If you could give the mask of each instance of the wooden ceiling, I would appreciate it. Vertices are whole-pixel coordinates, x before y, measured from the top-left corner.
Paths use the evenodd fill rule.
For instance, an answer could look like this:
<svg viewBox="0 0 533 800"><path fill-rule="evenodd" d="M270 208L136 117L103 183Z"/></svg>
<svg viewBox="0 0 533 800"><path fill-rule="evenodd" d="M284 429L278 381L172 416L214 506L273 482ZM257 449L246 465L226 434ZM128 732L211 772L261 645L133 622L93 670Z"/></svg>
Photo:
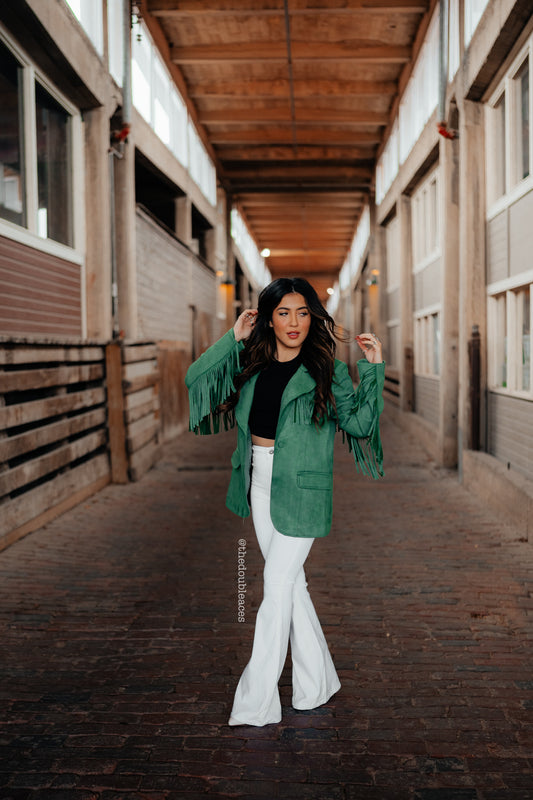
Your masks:
<svg viewBox="0 0 533 800"><path fill-rule="evenodd" d="M141 11L152 32L164 41L167 58L216 162L220 179L246 219L259 248L269 247L271 254L266 262L274 277L299 274L309 278L324 300L327 287L333 284L348 252L365 200L373 193L375 160L410 65L419 31L427 20L429 0L144 0Z"/></svg>

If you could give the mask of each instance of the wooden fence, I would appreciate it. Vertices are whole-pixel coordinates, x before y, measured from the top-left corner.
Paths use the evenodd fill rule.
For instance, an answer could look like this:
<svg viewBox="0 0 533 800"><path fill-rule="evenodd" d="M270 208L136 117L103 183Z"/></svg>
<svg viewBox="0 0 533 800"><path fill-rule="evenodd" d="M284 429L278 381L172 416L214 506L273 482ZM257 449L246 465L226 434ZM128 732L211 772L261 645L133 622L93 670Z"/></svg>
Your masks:
<svg viewBox="0 0 533 800"><path fill-rule="evenodd" d="M107 452L107 432L104 346L97 345L21 344L7 341L0 344L0 548L6 546L106 485L111 479Z"/></svg>
<svg viewBox="0 0 533 800"><path fill-rule="evenodd" d="M108 344L107 353L108 396L110 427L110 448L113 482L124 482L131 480L138 480L157 460L160 448L159 441L160 424L159 419L159 375L157 363L157 346L153 343L141 343L121 344Z"/></svg>
<svg viewBox="0 0 533 800"><path fill-rule="evenodd" d="M159 412L157 350L156 344L44 344L0 341L0 550L72 507L110 482L137 480L153 465L159 455Z"/></svg>

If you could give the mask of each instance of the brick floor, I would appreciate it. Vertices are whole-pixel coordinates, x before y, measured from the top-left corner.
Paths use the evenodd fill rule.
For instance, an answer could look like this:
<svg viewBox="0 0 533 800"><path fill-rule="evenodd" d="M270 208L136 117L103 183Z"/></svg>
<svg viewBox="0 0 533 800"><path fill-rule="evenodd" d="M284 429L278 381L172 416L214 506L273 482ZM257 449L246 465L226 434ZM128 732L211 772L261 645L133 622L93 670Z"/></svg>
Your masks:
<svg viewBox="0 0 533 800"><path fill-rule="evenodd" d="M297 712L290 707L290 670L287 665L281 680L283 722L263 729L226 726L236 681L249 656L255 613L261 597L261 562L250 522L236 518L223 508L233 433L205 439L187 435L166 446L161 463L136 485L113 486L0 554L1 728L0 797L4 800L191 800L198 798L310 798L324 800L529 800L533 798L533 549L459 487L454 475L436 467L404 433L384 421L387 479L377 483L356 475L347 452L340 443L336 454L335 517L331 536L315 542L306 566L311 591L342 681L342 689L330 703L312 712ZM247 540L246 622L237 623L236 573L238 540Z"/></svg>

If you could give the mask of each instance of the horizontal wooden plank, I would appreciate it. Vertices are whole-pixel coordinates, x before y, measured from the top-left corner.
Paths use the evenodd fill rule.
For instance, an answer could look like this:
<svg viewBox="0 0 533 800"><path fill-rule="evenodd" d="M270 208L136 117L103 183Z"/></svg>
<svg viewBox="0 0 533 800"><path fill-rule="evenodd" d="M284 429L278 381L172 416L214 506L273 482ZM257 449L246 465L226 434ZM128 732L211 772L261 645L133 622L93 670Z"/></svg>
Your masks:
<svg viewBox="0 0 533 800"><path fill-rule="evenodd" d="M133 454L145 446L152 441L157 442L157 434L159 429L159 425L157 421L152 419L151 424L148 428L141 430L133 436L128 435L127 440L127 449L129 454Z"/></svg>
<svg viewBox="0 0 533 800"><path fill-rule="evenodd" d="M290 98L291 85L288 79L262 80L246 80L204 80L191 86L190 97L215 98L237 98L248 97L252 99L267 98ZM302 80L293 80L293 90L295 98L325 97L372 96L394 95L397 91L397 87L394 81L319 79L314 81Z"/></svg>
<svg viewBox="0 0 533 800"><path fill-rule="evenodd" d="M219 44L171 46L170 51L171 60L178 64L202 64L256 62L287 62L287 47L285 41L257 41ZM314 41L310 47L310 42L294 41L290 44L293 60L305 62L328 60L343 60L362 63L392 63L403 64L408 63L411 57L410 47L382 44L375 46L361 46L347 39L343 42Z"/></svg>
<svg viewBox="0 0 533 800"><path fill-rule="evenodd" d="M141 361L146 361L157 358L157 344L145 344L147 345L131 346L124 346L122 352L122 357L123 363L129 363Z"/></svg>
<svg viewBox="0 0 533 800"><path fill-rule="evenodd" d="M387 112L379 112L368 110L347 110L331 108L327 109L317 108L300 108L295 110L295 124L313 122L317 122L324 126L335 126L342 124L369 126L381 126L388 124L389 116ZM288 106L284 108L268 107L260 109L256 108L243 109L228 107L215 110L204 110L199 113L199 121L206 125L222 124L226 126L247 123L265 123L265 124L290 122L292 118L291 110Z"/></svg>
<svg viewBox="0 0 533 800"><path fill-rule="evenodd" d="M131 423L128 427L128 435L133 436L139 433L148 429L152 429L155 421L155 417L152 411L150 414L146 415Z"/></svg>
<svg viewBox="0 0 533 800"><path fill-rule="evenodd" d="M268 125L244 126L236 130L220 130L215 127L210 133L210 141L214 144L242 144L246 145L252 143L264 145L269 144L289 144L293 143L294 125L278 126L274 127L270 122ZM319 144L325 146L335 143L344 143L356 146L360 144L371 144L376 145L381 142L381 134L379 130L372 132L355 130L347 128L334 129L329 126L321 127L317 125L297 125L298 139L299 145Z"/></svg>
<svg viewBox="0 0 533 800"><path fill-rule="evenodd" d="M99 405L105 403L105 392L103 388L95 388L89 390L8 406L0 408L0 428L9 428L48 418L65 413Z"/></svg>
<svg viewBox="0 0 533 800"><path fill-rule="evenodd" d="M127 395L144 389L150 386L155 386L159 379L159 372L153 372L153 373L135 378L130 381L124 380L123 385L124 391Z"/></svg>
<svg viewBox="0 0 533 800"><path fill-rule="evenodd" d="M150 416L154 417L154 415L159 409L159 399L157 395L154 395L152 399L140 405L138 405L130 409L125 412L125 417L127 424L131 426L131 424L145 417Z"/></svg>
<svg viewBox="0 0 533 800"><path fill-rule="evenodd" d="M4 462L55 442L89 429L105 425L106 419L106 408L98 408L86 413L46 425L16 436L0 439L0 463Z"/></svg>
<svg viewBox="0 0 533 800"><path fill-rule="evenodd" d="M272 17L284 15L284 0L271 1L266 5L249 0L225 0L221 2L211 2L207 5L196 0L182 0L178 3L174 0L148 0L147 9L151 15L178 19L186 17L213 17ZM291 0L290 9L291 16L309 15L315 18L317 14L341 14L348 15L360 12L367 17L369 13L393 14L406 13L423 14L428 8L427 0L343 0L342 4L337 0L311 0Z"/></svg>
<svg viewBox="0 0 533 800"><path fill-rule="evenodd" d="M107 477L110 473L109 461L107 455L102 454L62 474L16 498L3 503L0 518L0 536L4 536L17 527L24 525L44 512L71 498L84 487Z"/></svg>
<svg viewBox="0 0 533 800"><path fill-rule="evenodd" d="M144 376L157 372L157 360L155 359L139 361L123 364L122 374L123 380L131 380L137 377Z"/></svg>
<svg viewBox="0 0 533 800"><path fill-rule="evenodd" d="M0 371L0 392L24 391L31 389L44 388L98 380L104 378L104 369L102 364L87 364L89 365L66 366L49 369L40 369L13 371Z"/></svg>
<svg viewBox="0 0 533 800"><path fill-rule="evenodd" d="M154 401L157 396L157 392L155 390L155 386L152 385L147 388L128 395L125 398L125 407L126 411L130 411L137 407Z"/></svg>
<svg viewBox="0 0 533 800"><path fill-rule="evenodd" d="M97 431L79 439L0 474L0 496L3 496L39 479L98 449L107 442L107 431Z"/></svg>
<svg viewBox="0 0 533 800"><path fill-rule="evenodd" d="M139 480L153 465L160 457L162 447L153 440L149 444L134 453L130 457L130 476L133 481Z"/></svg>
<svg viewBox="0 0 533 800"><path fill-rule="evenodd" d="M91 362L104 361L104 348L99 346L39 346L15 344L0 344L0 364L7 364L20 365L36 363L56 362L60 363Z"/></svg>

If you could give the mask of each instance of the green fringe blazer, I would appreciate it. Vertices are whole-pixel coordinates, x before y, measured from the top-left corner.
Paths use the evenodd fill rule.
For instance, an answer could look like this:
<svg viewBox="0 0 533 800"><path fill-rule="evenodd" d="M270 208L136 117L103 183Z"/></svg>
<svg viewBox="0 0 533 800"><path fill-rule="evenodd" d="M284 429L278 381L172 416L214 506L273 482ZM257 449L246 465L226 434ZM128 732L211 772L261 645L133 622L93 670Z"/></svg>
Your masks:
<svg viewBox="0 0 533 800"><path fill-rule="evenodd" d="M302 364L289 382L283 394L275 441L271 496L271 518L276 529L282 534L297 537L324 537L330 532L332 518L333 460L334 434L338 428L342 431L353 453L357 469L375 479L383 475L383 458L379 427L379 417L384 405L382 396L385 364L372 364L363 358L358 363L360 382L355 392L345 363L336 359L332 389L336 407L320 427L311 421L314 404L315 382ZM189 368L185 381L189 391L190 413L190 430L203 435L218 432L220 420L217 408L234 390L233 379L240 371L239 355L244 346L243 341L237 343L231 328L225 335L203 353ZM234 413L224 418L225 428L238 426L238 443L231 459L232 471L226 502L227 508L243 518L251 514L248 498L250 482L251 454L251 436L248 423L258 372L242 388Z"/></svg>

